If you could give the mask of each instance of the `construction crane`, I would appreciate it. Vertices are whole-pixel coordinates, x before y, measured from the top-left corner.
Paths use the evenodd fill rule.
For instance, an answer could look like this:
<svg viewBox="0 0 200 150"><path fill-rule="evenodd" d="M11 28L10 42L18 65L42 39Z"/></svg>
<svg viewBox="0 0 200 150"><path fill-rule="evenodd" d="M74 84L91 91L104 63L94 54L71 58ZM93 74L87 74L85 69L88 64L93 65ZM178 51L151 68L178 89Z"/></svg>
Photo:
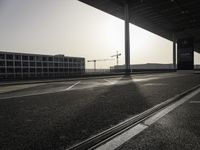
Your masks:
<svg viewBox="0 0 200 150"><path fill-rule="evenodd" d="M118 50L117 53L117 54L110 57L116 57L116 63L118 67L119 61L119 56L121 56L121 53L118 53Z"/></svg>
<svg viewBox="0 0 200 150"><path fill-rule="evenodd" d="M99 61L110 61L115 59L96 59L94 60L89 60L86 62L93 62L94 64L94 70L96 73L96 62Z"/></svg>

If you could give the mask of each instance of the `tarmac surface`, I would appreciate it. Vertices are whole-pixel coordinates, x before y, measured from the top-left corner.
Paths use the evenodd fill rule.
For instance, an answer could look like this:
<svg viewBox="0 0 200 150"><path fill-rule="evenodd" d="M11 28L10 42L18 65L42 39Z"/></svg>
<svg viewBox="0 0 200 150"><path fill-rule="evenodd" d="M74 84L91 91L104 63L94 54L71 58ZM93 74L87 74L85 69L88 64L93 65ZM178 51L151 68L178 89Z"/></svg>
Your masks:
<svg viewBox="0 0 200 150"><path fill-rule="evenodd" d="M5 150L28 150L61 149L65 149L89 137L113 126L124 120L142 112L178 94L199 84L200 84L200 74L195 74L164 73L162 74L148 74L116 77L111 78L82 80L61 82L43 83L39 83L31 87L20 87L24 85L19 85L14 91L12 85L0 87L0 100L1 101L0 108L0 149ZM161 136L159 132L155 134L155 138ZM158 129L161 129L158 124ZM171 134L173 138L173 131Z"/></svg>

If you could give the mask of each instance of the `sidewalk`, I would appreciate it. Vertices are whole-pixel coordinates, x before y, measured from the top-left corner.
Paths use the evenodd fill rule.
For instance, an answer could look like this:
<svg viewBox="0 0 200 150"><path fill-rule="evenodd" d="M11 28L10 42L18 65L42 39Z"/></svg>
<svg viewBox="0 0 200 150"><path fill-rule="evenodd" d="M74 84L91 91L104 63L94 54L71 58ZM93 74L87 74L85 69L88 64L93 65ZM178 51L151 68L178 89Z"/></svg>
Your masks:
<svg viewBox="0 0 200 150"><path fill-rule="evenodd" d="M119 150L142 150L175 150L173 149L180 150L199 150L200 148L200 93L199 93L188 101L160 119L142 132L134 137L124 144L117 148Z"/></svg>

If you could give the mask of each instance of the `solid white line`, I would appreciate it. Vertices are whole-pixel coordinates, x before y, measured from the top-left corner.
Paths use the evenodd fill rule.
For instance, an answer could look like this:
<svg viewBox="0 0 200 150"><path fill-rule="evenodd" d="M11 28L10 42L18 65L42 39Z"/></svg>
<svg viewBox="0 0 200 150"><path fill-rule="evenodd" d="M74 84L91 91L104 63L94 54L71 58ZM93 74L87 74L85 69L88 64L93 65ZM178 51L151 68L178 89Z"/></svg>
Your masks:
<svg viewBox="0 0 200 150"><path fill-rule="evenodd" d="M63 90L63 91L67 91L71 89L75 86L79 84L81 81L79 81L69 87Z"/></svg>
<svg viewBox="0 0 200 150"><path fill-rule="evenodd" d="M132 127L130 130L128 130L120 135L114 138L113 140L109 141L103 145L99 146L101 147L96 148L96 150L113 150L115 149L126 142L127 141L129 140L136 135L141 132L145 129L149 127L148 126L141 124L136 125L133 129Z"/></svg>
<svg viewBox="0 0 200 150"><path fill-rule="evenodd" d="M173 110L184 103L189 100L200 92L200 87L199 89L186 96L174 103L160 111L151 117L145 120L144 122L137 125L123 133L117 136L111 140L100 146L95 149L97 150L113 150L120 146L121 145L143 131L144 130L148 128L148 127Z"/></svg>
<svg viewBox="0 0 200 150"><path fill-rule="evenodd" d="M199 104L200 102L200 101L190 101L190 103Z"/></svg>

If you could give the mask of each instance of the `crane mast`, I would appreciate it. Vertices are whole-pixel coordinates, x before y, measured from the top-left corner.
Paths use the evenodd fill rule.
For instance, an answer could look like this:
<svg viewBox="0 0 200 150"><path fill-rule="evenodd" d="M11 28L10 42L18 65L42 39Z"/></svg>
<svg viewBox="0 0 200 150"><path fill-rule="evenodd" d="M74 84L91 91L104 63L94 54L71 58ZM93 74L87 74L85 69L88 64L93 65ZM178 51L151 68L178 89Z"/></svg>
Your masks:
<svg viewBox="0 0 200 150"><path fill-rule="evenodd" d="M117 53L117 54L110 57L116 57L116 63L118 67L119 61L119 56L121 56L121 53L118 53L118 50Z"/></svg>

